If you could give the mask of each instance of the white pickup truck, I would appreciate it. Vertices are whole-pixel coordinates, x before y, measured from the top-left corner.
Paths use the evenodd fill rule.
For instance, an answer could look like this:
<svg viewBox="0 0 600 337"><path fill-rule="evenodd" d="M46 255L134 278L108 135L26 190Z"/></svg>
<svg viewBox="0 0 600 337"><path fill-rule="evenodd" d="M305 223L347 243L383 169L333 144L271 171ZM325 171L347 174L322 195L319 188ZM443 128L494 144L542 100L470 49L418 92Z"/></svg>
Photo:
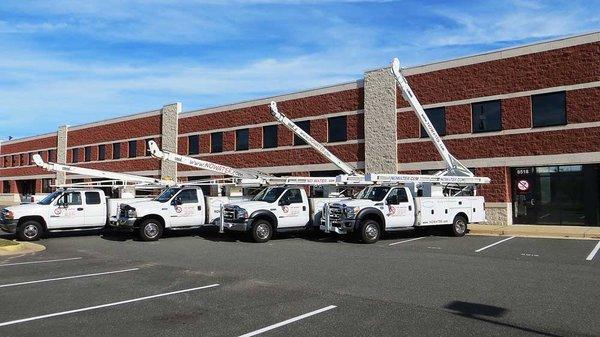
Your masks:
<svg viewBox="0 0 600 337"><path fill-rule="evenodd" d="M10 233L16 233L18 239L24 241L31 241L39 239L46 231L63 230L96 229L104 227L108 222L110 215L116 216L118 204L126 200L131 203L135 202L130 199L107 199L103 191L99 189L67 189L57 191L48 195L39 202L7 207L0 211L0 229ZM137 202L145 199L134 199Z"/></svg>
<svg viewBox="0 0 600 337"><path fill-rule="evenodd" d="M324 209L320 227L325 233L334 232L340 234L354 233L361 240L366 243L373 243L378 241L383 231L389 231L400 230L412 227L449 225L454 236L462 236L466 233L468 223L485 222L484 198L480 196L460 196L452 197L446 196L414 197L410 188L401 186L370 186L364 188L355 198L328 204Z"/></svg>
<svg viewBox="0 0 600 337"><path fill-rule="evenodd" d="M214 197L204 196L202 189L197 186L179 186L166 188L159 196L153 199L131 205L125 203L121 204L118 220L109 222L111 227L134 231L142 241L155 241L161 237L165 229L179 229L199 227L207 225L212 226L217 225L220 218L221 205L236 199L238 197ZM243 200L241 196L238 200Z"/></svg>
<svg viewBox="0 0 600 337"><path fill-rule="evenodd" d="M328 202L333 202L348 199L343 197L335 198L308 198L304 188L291 186L275 186L266 188L250 200L231 203L224 205L223 226L225 230L250 233L252 239L256 242L262 243L270 240L275 232L279 232L315 228L319 227L323 206Z"/></svg>

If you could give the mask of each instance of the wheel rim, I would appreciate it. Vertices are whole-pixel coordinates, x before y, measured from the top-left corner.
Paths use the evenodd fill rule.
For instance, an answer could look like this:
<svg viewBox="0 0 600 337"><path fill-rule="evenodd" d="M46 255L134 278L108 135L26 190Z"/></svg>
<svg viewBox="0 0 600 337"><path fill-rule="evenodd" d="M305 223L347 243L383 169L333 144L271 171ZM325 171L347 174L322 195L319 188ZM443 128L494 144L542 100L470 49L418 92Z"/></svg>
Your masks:
<svg viewBox="0 0 600 337"><path fill-rule="evenodd" d="M466 227L466 226L465 222L461 219L459 219L455 222L454 227L456 232L460 234L461 234L465 231Z"/></svg>
<svg viewBox="0 0 600 337"><path fill-rule="evenodd" d="M368 224L365 228L365 236L368 240L372 240L377 238L379 234L379 231L377 225L373 224Z"/></svg>
<svg viewBox="0 0 600 337"><path fill-rule="evenodd" d="M145 226L144 231L145 235L149 238L154 238L158 235L159 229L158 225L154 223L149 223Z"/></svg>
<svg viewBox="0 0 600 337"><path fill-rule="evenodd" d="M256 234L259 239L267 239L270 233L270 229L268 225L266 224L259 224L256 229Z"/></svg>
<svg viewBox="0 0 600 337"><path fill-rule="evenodd" d="M35 225L27 225L24 229L23 234L24 232L25 237L29 238L29 239L33 238L37 236L39 231L37 226Z"/></svg>

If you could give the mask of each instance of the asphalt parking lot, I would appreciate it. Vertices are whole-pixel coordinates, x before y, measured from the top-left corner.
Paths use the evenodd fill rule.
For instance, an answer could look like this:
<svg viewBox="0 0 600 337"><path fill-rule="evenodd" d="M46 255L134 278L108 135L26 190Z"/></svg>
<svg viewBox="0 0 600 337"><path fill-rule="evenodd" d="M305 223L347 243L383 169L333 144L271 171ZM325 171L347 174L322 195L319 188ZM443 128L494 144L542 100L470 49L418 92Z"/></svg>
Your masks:
<svg viewBox="0 0 600 337"><path fill-rule="evenodd" d="M40 242L48 248L38 254L0 258L0 336L71 335L104 336L108 335L161 336L201 335L206 336L353 336L374 335L397 336L433 335L438 336L585 336L600 335L599 302L600 256L598 240L572 240L485 236L450 237L409 232L389 236L374 245L357 244L337 237L287 235L263 244L248 243L240 237L223 237L210 230L174 232L157 242L139 242L126 235L102 235L98 233L54 234Z"/></svg>

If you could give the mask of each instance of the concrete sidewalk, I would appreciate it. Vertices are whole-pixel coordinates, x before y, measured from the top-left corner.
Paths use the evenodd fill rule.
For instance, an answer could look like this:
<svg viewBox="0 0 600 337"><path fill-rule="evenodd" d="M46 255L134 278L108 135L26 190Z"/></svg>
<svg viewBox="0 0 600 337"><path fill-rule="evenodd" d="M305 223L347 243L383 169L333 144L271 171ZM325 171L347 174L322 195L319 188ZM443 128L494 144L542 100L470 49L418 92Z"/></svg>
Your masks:
<svg viewBox="0 0 600 337"><path fill-rule="evenodd" d="M521 225L499 226L492 225L470 224L469 227L469 235L491 235L514 236L542 237L555 238L566 238L589 239L600 239L600 227L565 226L539 225Z"/></svg>

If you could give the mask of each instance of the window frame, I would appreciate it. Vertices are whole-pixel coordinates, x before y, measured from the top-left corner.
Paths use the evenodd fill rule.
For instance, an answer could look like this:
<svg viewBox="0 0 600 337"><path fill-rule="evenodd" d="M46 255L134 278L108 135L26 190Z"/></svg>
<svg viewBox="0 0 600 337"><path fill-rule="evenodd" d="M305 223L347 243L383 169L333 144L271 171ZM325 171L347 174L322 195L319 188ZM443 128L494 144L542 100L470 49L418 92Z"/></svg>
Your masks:
<svg viewBox="0 0 600 337"><path fill-rule="evenodd" d="M79 148L73 148L72 151L72 163L78 163L79 161Z"/></svg>
<svg viewBox="0 0 600 337"><path fill-rule="evenodd" d="M235 150L238 151L244 151L249 150L249 128L245 128L241 129L237 129L235 132ZM245 146L240 146L240 141L239 143L240 138L245 138ZM245 137L240 137L240 132L245 132Z"/></svg>
<svg viewBox="0 0 600 337"><path fill-rule="evenodd" d="M92 150L91 146L87 146L85 147L84 148L84 162L88 162L92 161Z"/></svg>
<svg viewBox="0 0 600 337"><path fill-rule="evenodd" d="M305 132L310 135L310 120L305 120L303 121L299 121L295 122L296 125ZM307 145L307 143L301 138L295 134L294 135L293 142L293 146L298 146ZM306 126L306 128L301 126Z"/></svg>
<svg viewBox="0 0 600 337"><path fill-rule="evenodd" d="M262 144L263 149L277 148L279 144L278 143L278 125L265 125L267 126L263 126L262 130L263 134L263 140ZM269 132L269 136L274 136L274 139L270 140L268 145L267 142L267 130L272 130L270 131ZM270 134L270 133L274 131L274 134Z"/></svg>
<svg viewBox="0 0 600 337"><path fill-rule="evenodd" d="M341 116L331 117L327 118L327 137L328 143L331 143L344 142L348 140L348 116L343 115L345 116ZM343 127L344 131L343 134L343 138L333 137L332 136L334 129L334 121L342 121L343 119Z"/></svg>
<svg viewBox="0 0 600 337"><path fill-rule="evenodd" d="M117 142L112 144L112 159L114 160L121 159L121 143L119 142Z"/></svg>
<svg viewBox="0 0 600 337"><path fill-rule="evenodd" d="M137 140L129 140L128 143L128 158L136 158L137 156ZM133 148L133 153L132 151Z"/></svg>
<svg viewBox="0 0 600 337"><path fill-rule="evenodd" d="M199 134L194 134L196 135L189 135L188 138L188 149L187 153L190 155L196 155L200 154L200 138Z"/></svg>
<svg viewBox="0 0 600 337"><path fill-rule="evenodd" d="M447 128L446 117L445 106L441 106L443 107L439 107L424 109L425 113L439 136L445 136L447 133ZM434 121L428 112L438 112L436 111L441 111L443 115L443 131L438 130L435 125ZM424 127L419 122L420 130L420 138L429 138L429 136L426 131Z"/></svg>
<svg viewBox="0 0 600 337"><path fill-rule="evenodd" d="M210 140L211 138L211 153L222 153L223 151L223 132L221 131L219 132L215 132L211 133ZM218 147L215 147L217 142L215 142L215 137L219 138Z"/></svg>
<svg viewBox="0 0 600 337"><path fill-rule="evenodd" d="M101 197L99 192L91 191L86 191L85 193L84 191L84 196L86 205L98 205L102 203ZM97 195L97 202L89 202L88 196L93 194Z"/></svg>
<svg viewBox="0 0 600 337"><path fill-rule="evenodd" d="M471 104L472 133L478 133L497 132L503 130L502 121L502 100L489 100L491 101L476 102ZM484 118L488 116L488 112L485 111L485 104L498 104L498 127L496 128L490 129L476 130L475 123L476 118L475 113L476 115L475 106L481 106L482 111L484 115Z"/></svg>
<svg viewBox="0 0 600 337"><path fill-rule="evenodd" d="M106 160L106 144L102 144L98 145L98 161L102 161Z"/></svg>
<svg viewBox="0 0 600 337"><path fill-rule="evenodd" d="M531 104L531 122L532 128L537 128L546 127L568 125L567 106L567 102L566 91L557 91L548 93L533 95L530 96ZM559 122L554 122L547 124L539 124L539 120L536 125L536 108L534 103L538 98L554 96L556 95L561 95L562 103L562 120Z"/></svg>

